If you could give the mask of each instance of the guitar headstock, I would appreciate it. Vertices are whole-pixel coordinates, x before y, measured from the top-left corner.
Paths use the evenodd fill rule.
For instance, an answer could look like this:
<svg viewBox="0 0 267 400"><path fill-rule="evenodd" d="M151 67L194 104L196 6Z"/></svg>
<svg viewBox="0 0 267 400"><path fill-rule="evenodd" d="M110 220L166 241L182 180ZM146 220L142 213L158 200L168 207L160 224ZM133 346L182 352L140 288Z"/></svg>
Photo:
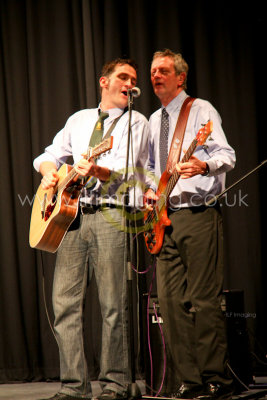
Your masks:
<svg viewBox="0 0 267 400"><path fill-rule="evenodd" d="M111 149L112 149L113 143L113 137L111 136L100 143L93 148L89 148L90 151L88 153L88 159L92 157L97 157L103 153Z"/></svg>
<svg viewBox="0 0 267 400"><path fill-rule="evenodd" d="M198 143L198 145L203 145L207 139L208 137L211 133L213 129L213 123L210 119L198 132L196 136L196 139Z"/></svg>

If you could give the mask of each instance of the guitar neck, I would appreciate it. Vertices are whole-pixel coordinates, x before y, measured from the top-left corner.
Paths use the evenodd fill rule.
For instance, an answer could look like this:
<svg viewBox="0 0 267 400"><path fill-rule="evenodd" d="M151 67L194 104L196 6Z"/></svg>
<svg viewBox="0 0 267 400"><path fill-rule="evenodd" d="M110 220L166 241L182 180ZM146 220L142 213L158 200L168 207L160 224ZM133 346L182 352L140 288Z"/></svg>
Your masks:
<svg viewBox="0 0 267 400"><path fill-rule="evenodd" d="M75 171L74 167L65 177L62 181L58 184L57 189L60 193L61 190L64 190L70 181L71 182L77 175L78 177L78 173Z"/></svg>
<svg viewBox="0 0 267 400"><path fill-rule="evenodd" d="M59 193L62 189L63 191L69 183L75 178L79 175L73 167L64 178L58 185L56 188ZM94 155L89 155L85 158L88 160Z"/></svg>
<svg viewBox="0 0 267 400"><path fill-rule="evenodd" d="M164 172L160 180L158 188L159 195L156 204L151 212L150 219L156 221L159 215L161 215L162 210L167 207L167 203L170 195L178 181L180 176L175 167L174 173L173 171L171 175L166 171ZM203 145L208 137L211 133L213 129L213 123L210 119L198 132L196 136L190 145L183 157L181 163L187 162L190 158L198 145ZM165 184L166 180L168 182Z"/></svg>
<svg viewBox="0 0 267 400"><path fill-rule="evenodd" d="M158 203L158 207L160 211L164 206L174 188L180 177L180 176L176 169L175 170L172 174L163 192L163 196L160 196ZM181 161L181 163L187 162L190 158L194 152L197 146L198 142L196 139L194 139L186 152L183 157Z"/></svg>
<svg viewBox="0 0 267 400"><path fill-rule="evenodd" d="M113 140L112 136L93 148L87 155L86 160L91 160L89 159L97 157L101 154L112 148ZM75 178L79 175L76 171L74 167L73 167L63 180L60 182L56 188L59 191L64 190L67 185Z"/></svg>

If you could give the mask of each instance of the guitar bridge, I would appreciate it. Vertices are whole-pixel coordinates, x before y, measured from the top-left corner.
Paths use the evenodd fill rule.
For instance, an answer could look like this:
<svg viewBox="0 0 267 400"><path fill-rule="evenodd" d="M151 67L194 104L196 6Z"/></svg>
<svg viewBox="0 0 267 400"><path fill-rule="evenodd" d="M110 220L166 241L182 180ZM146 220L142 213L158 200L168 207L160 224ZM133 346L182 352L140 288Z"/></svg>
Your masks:
<svg viewBox="0 0 267 400"><path fill-rule="evenodd" d="M47 193L45 193L41 206L41 216L43 220L45 217L46 202L47 198Z"/></svg>

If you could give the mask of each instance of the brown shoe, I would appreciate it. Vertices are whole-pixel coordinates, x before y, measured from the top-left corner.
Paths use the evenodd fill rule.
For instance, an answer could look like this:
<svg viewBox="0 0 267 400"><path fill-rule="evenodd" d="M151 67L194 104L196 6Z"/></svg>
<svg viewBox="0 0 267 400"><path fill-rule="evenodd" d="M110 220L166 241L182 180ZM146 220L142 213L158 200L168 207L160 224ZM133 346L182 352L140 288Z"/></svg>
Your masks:
<svg viewBox="0 0 267 400"><path fill-rule="evenodd" d="M83 398L79 397L73 397L73 396L61 393L58 393L53 396L49 398L43 399L37 399L40 400L74 400L81 399L88 400L92 398L90 397Z"/></svg>
<svg viewBox="0 0 267 400"><path fill-rule="evenodd" d="M128 398L127 394L121 394L115 391L108 389L104 389L102 393L98 396L97 395L97 400L121 400L126 399Z"/></svg>

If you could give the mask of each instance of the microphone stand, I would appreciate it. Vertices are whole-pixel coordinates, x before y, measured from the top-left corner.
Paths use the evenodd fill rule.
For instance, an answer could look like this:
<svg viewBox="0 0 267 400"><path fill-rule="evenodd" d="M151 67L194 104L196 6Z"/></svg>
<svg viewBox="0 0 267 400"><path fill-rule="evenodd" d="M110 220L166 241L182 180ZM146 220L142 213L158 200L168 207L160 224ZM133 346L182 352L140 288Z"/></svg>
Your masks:
<svg viewBox="0 0 267 400"><path fill-rule="evenodd" d="M256 167L250 171L241 178L231 185L218 195L213 197L207 202L205 202L205 204L206 206L215 205L216 201L218 200L226 193L231 189L242 181L260 168L267 163L267 159L262 162Z"/></svg>
<svg viewBox="0 0 267 400"><path fill-rule="evenodd" d="M123 204L124 226L125 234L126 256L125 263L127 267L127 288L128 310L128 332L129 346L128 350L129 368L131 372L131 384L129 390L130 398L137 398L141 396L140 390L135 380L135 362L134 339L134 331L133 308L133 272L131 263L132 257L132 247L130 239L130 231L128 232L129 223L129 219L127 219L127 208L129 204L129 192L128 175L129 163L130 141L132 133L131 130L132 106L133 106L133 93L129 89L128 94L128 109L129 115L128 128L127 149L125 170L124 179L123 179L126 186L124 199Z"/></svg>

